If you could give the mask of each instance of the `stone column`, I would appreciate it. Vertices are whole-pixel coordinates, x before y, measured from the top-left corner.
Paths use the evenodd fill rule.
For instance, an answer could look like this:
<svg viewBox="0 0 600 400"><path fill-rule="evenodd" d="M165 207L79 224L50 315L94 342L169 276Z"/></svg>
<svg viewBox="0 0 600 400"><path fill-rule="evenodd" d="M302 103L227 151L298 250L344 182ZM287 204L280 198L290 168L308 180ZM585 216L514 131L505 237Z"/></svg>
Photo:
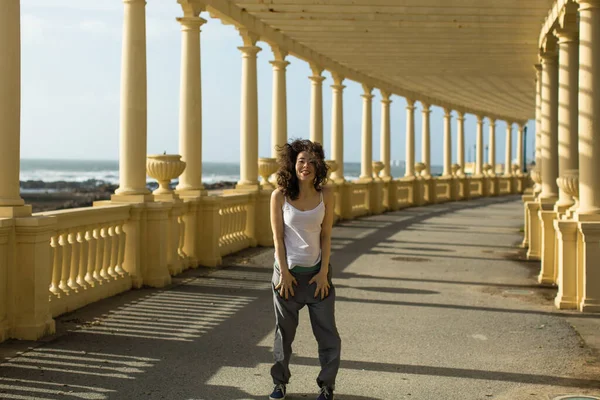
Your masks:
<svg viewBox="0 0 600 400"><path fill-rule="evenodd" d="M578 119L579 111L578 107L579 59L579 37L575 20L570 28L556 29L555 33L558 38L559 54L558 93L558 162L559 169L558 176L564 175L564 171L578 169L579 160L578 143ZM561 212L575 203L571 197L559 188L559 198L556 204L556 211ZM572 16L576 19L576 11Z"/></svg>
<svg viewBox="0 0 600 400"><path fill-rule="evenodd" d="M337 163L337 170L331 173L331 179L336 183L341 183L345 181L344 174L343 140L343 89L346 87L342 84L345 77L335 73L331 73L334 83L331 87L332 89L332 112L331 125L332 159Z"/></svg>
<svg viewBox="0 0 600 400"><path fill-rule="evenodd" d="M275 45L272 49L275 59L269 63L273 66L273 81L272 104L272 124L271 147L272 153L271 157L277 158L278 153L277 148L284 145L287 141L287 110L286 87L286 68L290 63L284 59L289 54Z"/></svg>
<svg viewBox="0 0 600 400"><path fill-rule="evenodd" d="M496 169L495 146L496 119L489 117L489 146L488 159L491 166L491 175L495 175Z"/></svg>
<svg viewBox="0 0 600 400"><path fill-rule="evenodd" d="M476 149L476 155L475 176L483 176L483 159L484 155L483 148L483 116L477 115L477 126Z"/></svg>
<svg viewBox="0 0 600 400"><path fill-rule="evenodd" d="M448 177L452 175L451 166L451 114L452 110L448 108L444 108L444 146L443 169L443 176Z"/></svg>
<svg viewBox="0 0 600 400"><path fill-rule="evenodd" d="M556 181L558 174L558 60L554 36L550 35L547 40L546 50L541 54L542 62L542 94L541 119L542 141L541 145L542 155L542 191L539 196L541 201L545 203L554 203L558 197L558 189Z"/></svg>
<svg viewBox="0 0 600 400"><path fill-rule="evenodd" d="M430 147L430 105L422 102L422 162L425 163L426 167L424 174L427 178L431 177L431 170Z"/></svg>
<svg viewBox="0 0 600 400"><path fill-rule="evenodd" d="M242 54L241 122L240 137L240 180L235 188L256 190L259 188L258 177L258 99L257 76L257 55L261 48L256 45L258 36L244 29L239 30L245 46L238 47Z"/></svg>
<svg viewBox="0 0 600 400"><path fill-rule="evenodd" d="M507 121L506 137L505 150L505 159L504 176L512 176L511 166L512 162L512 123Z"/></svg>
<svg viewBox="0 0 600 400"><path fill-rule="evenodd" d="M186 168L179 178L177 188L178 194L197 196L205 193L202 181L202 111L201 78L200 27L207 21L199 17L200 10L198 9L178 19L182 27L182 44L180 90L179 137L179 147L182 160L186 162Z"/></svg>
<svg viewBox="0 0 600 400"><path fill-rule="evenodd" d="M323 144L323 102L322 83L326 78L321 75L323 70L323 69L311 63L311 69L314 74L308 78L311 80L311 99L310 122L310 141Z"/></svg>
<svg viewBox="0 0 600 400"><path fill-rule="evenodd" d="M134 196L139 199L139 195L146 195L151 193L146 187L147 115L146 33L145 0L123 0L124 6L123 40L122 44L121 87L121 110L120 133L119 187L115 192L116 198L124 196Z"/></svg>
<svg viewBox="0 0 600 400"><path fill-rule="evenodd" d="M579 11L580 29L579 64L579 95L578 99L579 115L578 121L579 141L579 181L580 203L577 215L594 214L600 214L600 183L598 179L598 171L600 171L600 118L600 0L578 0L580 7Z"/></svg>
<svg viewBox="0 0 600 400"><path fill-rule="evenodd" d="M464 123L465 119L464 112L460 111L457 111L457 163L461 166L460 175L465 175L465 151L464 130Z"/></svg>
<svg viewBox="0 0 600 400"><path fill-rule="evenodd" d="M414 167L415 163L415 114L414 116L415 110L414 100L407 98L406 117L406 146L405 153L406 151L405 170L405 177L411 177L415 175Z"/></svg>
<svg viewBox="0 0 600 400"><path fill-rule="evenodd" d="M24 201L20 196L20 133L21 99L21 71L20 22L20 0L1 0L0 5L2 10L0 14L0 54L4 55L0 66L0 147L2 151L2 157L0 157L0 217L24 216L31 214L31 206L24 206Z"/></svg>
<svg viewBox="0 0 600 400"><path fill-rule="evenodd" d="M382 90L380 90L382 98L381 103L381 134L380 147L381 153L380 158L384 165L381 177L384 178L391 178L391 168L390 163L391 155L390 144L391 140L390 125L390 106L391 102L390 97L390 93Z"/></svg>
<svg viewBox="0 0 600 400"><path fill-rule="evenodd" d="M518 125L517 142L517 146L516 150L517 154L517 162L519 166L519 171L523 171L523 169L525 162L525 158L523 154L523 145L524 137L523 139L525 123L519 123ZM517 173L521 175L521 172Z"/></svg>
<svg viewBox="0 0 600 400"><path fill-rule="evenodd" d="M364 94L360 95L363 99L362 128L362 145L361 168L361 174L359 178L362 180L372 180L372 104L372 100L375 96L371 94L373 88L363 84Z"/></svg>
<svg viewBox="0 0 600 400"><path fill-rule="evenodd" d="M541 112L542 104L542 64L535 64L534 68L536 72L536 94L535 127L536 131L535 150L535 162L536 168L539 168L541 172L542 158L541 144L542 142Z"/></svg>

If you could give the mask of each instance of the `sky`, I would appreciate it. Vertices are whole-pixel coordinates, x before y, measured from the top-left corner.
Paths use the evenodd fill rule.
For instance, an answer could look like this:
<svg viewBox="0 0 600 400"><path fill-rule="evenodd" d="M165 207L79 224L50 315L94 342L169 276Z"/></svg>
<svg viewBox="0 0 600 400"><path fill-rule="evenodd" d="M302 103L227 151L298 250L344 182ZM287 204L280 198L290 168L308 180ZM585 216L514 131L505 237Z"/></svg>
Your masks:
<svg viewBox="0 0 600 400"><path fill-rule="evenodd" d="M64 0L21 0L22 38L22 114L21 157L29 159L80 159L117 160L119 156L119 132L121 40L123 9L122 1ZM207 22L202 28L201 47L203 122L203 161L239 162L241 67L241 55L237 47L243 44L236 29L202 13ZM176 18L182 16L181 8L175 0L148 0L146 8L147 26L148 128L147 154L178 153L181 30ZM309 138L311 70L305 61L288 56L287 82L288 138ZM258 42L262 50L258 55L259 121L259 157L270 157L271 140L272 52L268 43ZM359 83L346 80L344 94L344 158L346 162L359 162L361 158L362 87ZM391 114L391 160L405 160L406 103L404 98L392 95ZM443 109L433 106L431 117L431 157L433 165L441 165L443 161ZM331 74L325 70L323 83L324 145L326 157L330 157L331 141ZM380 160L380 135L381 95L375 88L373 103L373 160ZM465 124L466 162L473 160L476 135L476 116L467 113ZM504 163L506 122L498 121L496 131L496 163ZM421 154L421 106L418 102L415 117L415 154L418 162ZM533 158L535 123L531 119L527 125L527 159ZM456 163L456 114L452 115L452 157ZM513 159L516 159L516 124L513 130ZM488 144L488 123L486 119L483 141Z"/></svg>

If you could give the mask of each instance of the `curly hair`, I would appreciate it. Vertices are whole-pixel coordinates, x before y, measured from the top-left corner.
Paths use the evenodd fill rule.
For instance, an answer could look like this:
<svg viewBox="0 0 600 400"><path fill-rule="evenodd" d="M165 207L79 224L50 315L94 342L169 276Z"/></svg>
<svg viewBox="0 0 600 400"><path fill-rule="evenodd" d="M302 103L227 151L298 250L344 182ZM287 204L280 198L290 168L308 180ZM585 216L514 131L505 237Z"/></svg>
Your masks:
<svg viewBox="0 0 600 400"><path fill-rule="evenodd" d="M277 172L277 182L284 195L289 197L292 200L296 200L299 195L299 186L295 168L298 155L303 151L312 155L314 161L312 161L315 168L315 177L313 183L314 187L317 191L321 191L322 187L327 181L327 175L328 167L325 161L324 153L321 143L313 142L309 140L297 139L289 142L281 146L277 146L279 168Z"/></svg>

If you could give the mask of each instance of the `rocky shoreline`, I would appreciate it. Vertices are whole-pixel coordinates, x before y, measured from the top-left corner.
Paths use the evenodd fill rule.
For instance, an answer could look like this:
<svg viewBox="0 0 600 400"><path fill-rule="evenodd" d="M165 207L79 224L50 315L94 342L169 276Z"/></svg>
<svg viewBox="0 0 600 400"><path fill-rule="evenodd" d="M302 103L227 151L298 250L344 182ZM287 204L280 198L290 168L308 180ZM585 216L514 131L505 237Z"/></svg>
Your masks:
<svg viewBox="0 0 600 400"><path fill-rule="evenodd" d="M117 188L117 185L98 180L93 179L81 182L57 181L53 182L35 181L20 181L21 195L26 204L32 205L33 213L57 210L92 206L93 201L108 200ZM223 190L233 188L235 184L234 182L221 181L209 184L205 184L205 188L211 192L216 193ZM147 184L148 189L155 190L158 186L154 181ZM176 182L172 184L173 187L178 183Z"/></svg>

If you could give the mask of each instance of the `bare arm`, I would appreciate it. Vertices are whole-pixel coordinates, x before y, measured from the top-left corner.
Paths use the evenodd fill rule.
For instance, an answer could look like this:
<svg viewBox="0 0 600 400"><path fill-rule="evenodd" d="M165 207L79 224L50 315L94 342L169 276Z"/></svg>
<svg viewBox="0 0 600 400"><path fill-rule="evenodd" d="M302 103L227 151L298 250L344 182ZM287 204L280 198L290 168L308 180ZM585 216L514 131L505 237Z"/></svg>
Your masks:
<svg viewBox="0 0 600 400"><path fill-rule="evenodd" d="M329 268L329 264L331 252L331 236L333 225L335 205L335 197L332 188L328 187L323 187L323 194L325 206L325 215L321 227L321 233L320 237L321 241L321 270L327 274Z"/></svg>
<svg viewBox="0 0 600 400"><path fill-rule="evenodd" d="M272 228L276 259L280 270L280 280L278 284L275 288L280 294L283 297L287 300L290 294L294 297L294 292L293 285L298 283L291 273L287 264L287 260L284 239L284 229L282 208L284 203L284 197L282 192L278 189L275 189L271 195L270 208L271 229Z"/></svg>

